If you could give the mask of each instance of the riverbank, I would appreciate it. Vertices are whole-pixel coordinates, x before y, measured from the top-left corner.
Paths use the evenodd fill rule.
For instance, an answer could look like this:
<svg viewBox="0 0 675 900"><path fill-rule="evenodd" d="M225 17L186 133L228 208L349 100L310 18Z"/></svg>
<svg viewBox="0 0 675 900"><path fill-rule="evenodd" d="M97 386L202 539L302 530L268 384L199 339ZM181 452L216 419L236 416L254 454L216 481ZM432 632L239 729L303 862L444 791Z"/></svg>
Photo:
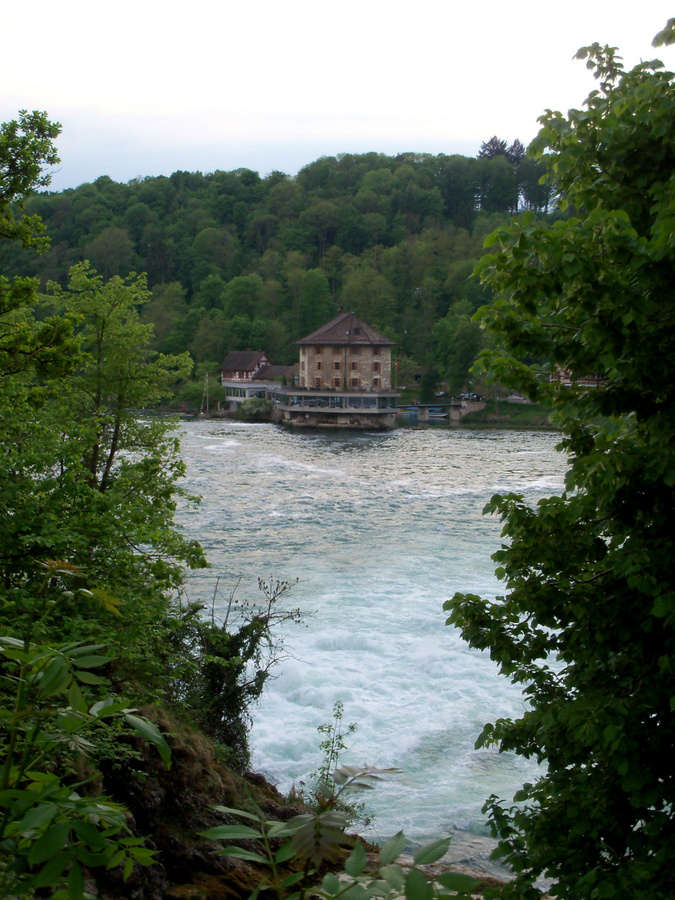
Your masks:
<svg viewBox="0 0 675 900"><path fill-rule="evenodd" d="M426 421L408 408L397 418L397 425L403 427L444 427L455 430L517 430L558 431L550 422L551 409L541 404L512 403L502 400L496 402L492 400L469 405L474 408L462 409L462 416L450 414L447 418L433 417ZM435 407L442 410L446 407Z"/></svg>
<svg viewBox="0 0 675 900"><path fill-rule="evenodd" d="M461 428L485 428L500 429L511 428L518 429L557 430L550 422L551 411L550 407L542 404L520 403L514 403L501 400L496 401L491 400L485 402L483 408L471 411L464 416L457 425Z"/></svg>
<svg viewBox="0 0 675 900"><path fill-rule="evenodd" d="M133 740L137 757L133 770L120 770L103 765L95 775L110 797L127 806L127 825L134 836L145 841L155 854L150 865L134 866L126 880L120 867L94 867L86 873L88 888L101 900L116 900L121 897L149 900L244 900L269 879L269 870L261 861L267 851L252 831L242 848L248 855L238 859L220 852L231 840L210 840L202 832L229 826L233 831L242 825L242 816L234 811L242 808L247 816L263 815L269 819L283 821L312 812L297 795L292 799L284 796L260 774L235 772L224 763L222 749L164 709L145 710L163 731L172 752L171 767L167 766L139 740ZM454 841L446 855L432 867L423 867L429 878L446 872L463 873L477 879L476 893L500 887L508 875L485 860L490 848L482 838ZM356 838L346 834L339 851L329 865L339 872ZM363 836L372 864L377 866L377 846ZM284 876L298 868L290 859ZM412 858L402 857L399 864L410 867ZM412 854L417 846L413 841L405 850ZM242 834L232 839L239 845Z"/></svg>
<svg viewBox="0 0 675 900"><path fill-rule="evenodd" d="M397 416L397 426L445 427L456 429L468 429L501 430L505 429L558 431L550 422L551 408L541 404L513 403L502 400L492 400L479 404L475 404L476 409L471 409L459 419L432 419L431 423L419 423L415 417L407 416L404 409L401 416ZM206 413L196 410L163 408L155 410L157 413L179 415L186 419L237 420L238 417L227 411L217 411ZM257 422L268 421L264 417L259 416L252 420Z"/></svg>

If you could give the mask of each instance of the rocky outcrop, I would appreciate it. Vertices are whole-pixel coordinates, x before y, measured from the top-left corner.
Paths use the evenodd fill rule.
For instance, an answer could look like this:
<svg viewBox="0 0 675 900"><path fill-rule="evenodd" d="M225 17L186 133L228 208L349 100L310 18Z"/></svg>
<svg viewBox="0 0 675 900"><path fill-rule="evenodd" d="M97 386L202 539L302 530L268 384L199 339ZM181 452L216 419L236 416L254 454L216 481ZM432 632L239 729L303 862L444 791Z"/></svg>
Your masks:
<svg viewBox="0 0 675 900"><path fill-rule="evenodd" d="M128 880L124 883L121 871L91 870L88 890L104 900L123 897L127 900L163 900L167 898L187 898L197 900L245 900L266 873L250 864L221 855L218 843L198 837L200 832L220 824L239 821L214 810L215 805L246 809L253 801L271 817L286 819L303 811L297 806L289 806L279 792L260 775L250 774L240 776L227 767L219 757L217 748L205 736L161 714L152 715L166 736L172 751L171 767L166 768L152 748L140 742L135 746L141 756L136 765L115 769L113 765L101 766L102 787L106 794L129 809L129 827L137 836L146 836L146 845L157 852L153 866L136 866Z"/></svg>

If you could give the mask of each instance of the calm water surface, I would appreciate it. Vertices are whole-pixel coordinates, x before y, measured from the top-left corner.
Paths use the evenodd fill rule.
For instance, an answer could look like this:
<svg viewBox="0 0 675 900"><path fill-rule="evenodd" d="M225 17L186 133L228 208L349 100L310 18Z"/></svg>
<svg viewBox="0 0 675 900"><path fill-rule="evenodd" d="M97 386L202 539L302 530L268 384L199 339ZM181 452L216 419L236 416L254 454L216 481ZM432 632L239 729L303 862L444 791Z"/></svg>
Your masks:
<svg viewBox="0 0 675 900"><path fill-rule="evenodd" d="M473 749L483 723L501 716L517 716L524 707L520 692L498 674L488 655L469 649L455 630L445 626L442 604L458 590L492 596L499 591L490 556L499 546L500 522L480 514L494 492L519 491L531 501L561 490L565 459L555 452L556 434L455 431L444 428L402 429L383 434L295 433L270 425L252 425L206 420L184 425L183 450L188 469L187 487L204 498L198 510L181 510L178 520L186 535L201 540L213 567L189 578L189 596L211 605L217 583L216 612L237 584L237 598L256 600L258 577L298 581L289 600L308 614L303 624L284 628L288 657L254 713L253 743L254 767L286 791L319 765L317 725L330 720L334 701L344 701L344 720L359 725L341 762L400 767L404 772L368 795L368 805L376 814L373 838L386 837L401 828L417 841L456 830L479 840L486 832L480 806L492 791L507 798L534 772L530 763L492 750Z"/></svg>

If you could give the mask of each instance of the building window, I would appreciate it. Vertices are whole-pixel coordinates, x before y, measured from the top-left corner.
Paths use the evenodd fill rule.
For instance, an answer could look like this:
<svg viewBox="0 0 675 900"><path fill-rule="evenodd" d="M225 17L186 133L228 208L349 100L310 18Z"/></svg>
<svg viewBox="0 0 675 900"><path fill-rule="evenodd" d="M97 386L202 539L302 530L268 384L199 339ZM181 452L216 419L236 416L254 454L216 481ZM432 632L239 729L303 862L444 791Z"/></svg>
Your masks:
<svg viewBox="0 0 675 900"><path fill-rule="evenodd" d="M350 382L350 386L353 388L357 388L358 390L359 384L359 379L357 378L351 378Z"/></svg>
<svg viewBox="0 0 675 900"><path fill-rule="evenodd" d="M322 364L321 360L319 360L316 362L316 366L317 370L321 370L322 368Z"/></svg>
<svg viewBox="0 0 675 900"><path fill-rule="evenodd" d="M351 370L353 371L357 371L358 369L358 363L356 362L352 362L351 365Z"/></svg>
<svg viewBox="0 0 675 900"><path fill-rule="evenodd" d="M304 359L301 363L301 370L304 371L305 369L305 363Z"/></svg>
<svg viewBox="0 0 675 900"><path fill-rule="evenodd" d="M340 388L340 379L341 378L337 377L333 379L333 387L336 388Z"/></svg>
<svg viewBox="0 0 675 900"><path fill-rule="evenodd" d="M379 389L380 387L380 379L376 377L372 379L372 385L373 389Z"/></svg>
<svg viewBox="0 0 675 900"><path fill-rule="evenodd" d="M335 361L334 364L334 369L337 371L339 371L341 367L340 365L340 361Z"/></svg>
<svg viewBox="0 0 675 900"><path fill-rule="evenodd" d="M354 356L358 356L359 354L359 347L357 346L352 346L351 349L351 355Z"/></svg>
<svg viewBox="0 0 675 900"><path fill-rule="evenodd" d="M373 355L375 356L379 356L380 352L380 348L378 347L373 347L372 350Z"/></svg>
<svg viewBox="0 0 675 900"><path fill-rule="evenodd" d="M336 346L334 346L333 349L333 355L339 355L341 351L340 347Z"/></svg>
<svg viewBox="0 0 675 900"><path fill-rule="evenodd" d="M379 372L380 370L380 364L378 361L374 361L372 366L373 370L373 372Z"/></svg>
<svg viewBox="0 0 675 900"><path fill-rule="evenodd" d="M323 347L319 346L315 348L315 352L317 355L321 355L323 352Z"/></svg>
<svg viewBox="0 0 675 900"><path fill-rule="evenodd" d="M315 380L315 387L316 389L320 389L322 385L321 377L316 377Z"/></svg>

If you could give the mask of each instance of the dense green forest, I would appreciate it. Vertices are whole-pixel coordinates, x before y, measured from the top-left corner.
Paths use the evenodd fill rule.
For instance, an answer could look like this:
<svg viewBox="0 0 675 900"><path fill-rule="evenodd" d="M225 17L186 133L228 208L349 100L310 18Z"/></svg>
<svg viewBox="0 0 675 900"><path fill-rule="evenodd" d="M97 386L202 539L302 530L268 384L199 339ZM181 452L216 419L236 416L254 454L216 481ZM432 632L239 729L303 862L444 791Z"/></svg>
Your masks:
<svg viewBox="0 0 675 900"><path fill-rule="evenodd" d="M481 255L484 237L521 208L545 215L553 205L550 186L538 184L545 165L526 156L522 144L493 138L483 144L478 158L410 153L393 157L377 153L321 158L304 167L295 178L276 171L265 177L248 169L207 174L182 172L119 184L106 177L64 192L35 194L26 203L25 214L41 216L52 244L42 256L16 245L5 253L2 271L7 275L28 274L67 286L70 267L86 259L104 278L145 272L150 293L142 317L154 326L154 350L170 354L189 352L196 366L194 376L200 383L206 370L213 373L229 350L264 348L275 363L290 363L298 359L294 341L319 327L340 309L352 310L397 342L401 372L433 363L456 390L463 384L483 338L470 317L491 295L470 274Z"/></svg>

